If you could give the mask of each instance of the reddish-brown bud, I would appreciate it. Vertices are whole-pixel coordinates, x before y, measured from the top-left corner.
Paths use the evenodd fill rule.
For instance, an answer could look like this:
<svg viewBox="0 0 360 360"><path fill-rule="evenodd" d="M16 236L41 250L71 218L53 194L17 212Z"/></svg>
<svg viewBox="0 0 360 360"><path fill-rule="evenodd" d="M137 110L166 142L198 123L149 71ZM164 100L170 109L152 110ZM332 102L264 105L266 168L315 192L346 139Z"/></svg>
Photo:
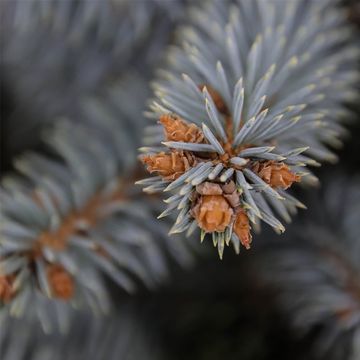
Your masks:
<svg viewBox="0 0 360 360"><path fill-rule="evenodd" d="M202 143L204 140L204 136L202 131L194 124L189 124L179 117L173 114L169 115L162 115L159 121L164 127L166 141L188 142L195 143Z"/></svg>
<svg viewBox="0 0 360 360"><path fill-rule="evenodd" d="M281 163L270 161L263 163L259 163L255 165L254 170L262 179L272 187L279 187L285 189L289 188L294 182L300 182L301 178L300 176L292 172L289 167L285 164L280 162Z"/></svg>
<svg viewBox="0 0 360 360"><path fill-rule="evenodd" d="M147 155L142 157L142 162L147 165L147 170L151 173L156 172L166 180L175 180L180 176L193 165L194 159L190 156L181 151L173 151L169 153L162 152L152 155Z"/></svg>
<svg viewBox="0 0 360 360"><path fill-rule="evenodd" d="M239 209L239 211L237 212L233 228L233 230L239 239L242 245L247 249L249 249L252 241L252 237L250 231L250 226L248 217L243 209Z"/></svg>
<svg viewBox="0 0 360 360"><path fill-rule="evenodd" d="M220 232L224 231L226 227L230 224L233 214L233 210L228 203L225 198L221 195L204 195L199 197L198 201L194 207L192 213L198 224L200 228L207 232L213 232L215 231Z"/></svg>
<svg viewBox="0 0 360 360"><path fill-rule="evenodd" d="M56 298L64 300L68 300L72 298L74 294L74 282L72 276L60 265L56 264L52 264L47 267L47 278L52 290L52 295Z"/></svg>

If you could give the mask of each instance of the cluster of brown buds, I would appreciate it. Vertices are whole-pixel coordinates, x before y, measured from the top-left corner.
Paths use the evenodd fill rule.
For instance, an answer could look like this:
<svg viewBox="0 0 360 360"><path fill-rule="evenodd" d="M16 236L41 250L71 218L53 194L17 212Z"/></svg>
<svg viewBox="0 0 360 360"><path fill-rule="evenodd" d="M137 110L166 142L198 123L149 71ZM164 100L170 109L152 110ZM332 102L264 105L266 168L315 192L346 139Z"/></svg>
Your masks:
<svg viewBox="0 0 360 360"><path fill-rule="evenodd" d="M250 227L249 220L245 212L241 207L240 196L233 181L231 181L223 185L209 182L205 182L197 186L193 201L195 205L192 209L192 215L196 220L200 228L206 232L223 232L232 224L235 235L239 238L242 245L249 249L252 238L250 231Z"/></svg>
<svg viewBox="0 0 360 360"><path fill-rule="evenodd" d="M338 158L329 147L338 147L344 130L340 122L344 108L344 102L351 102L359 97L354 85L357 80L356 62L358 50L353 41L345 16L340 16L334 22L331 7L319 1L304 1L304 6L297 6L291 1L268 0L270 12L263 8L260 13L267 26L257 23L258 11L246 11L249 0L239 0L228 18L228 11L220 14L217 2L210 2L208 7L201 7L201 24L211 24L199 27L199 16L195 16L188 27L178 33L180 46L173 46L169 51L166 64L158 73L158 78L152 83L154 97L145 116L160 121L160 125L150 125L145 132L142 151L146 155L141 159L155 177L141 181L147 192L175 191L175 195L165 200L168 205L162 216L179 211L172 233L186 231L190 233L197 227L210 234L221 255L224 244L232 242L236 250L241 242L249 248L250 232L258 231L261 223L266 223L279 233L284 231L283 221L290 222L291 218L303 204L288 193L294 181L313 186L320 182L307 166L317 166L326 161L333 162ZM223 187L234 183L239 203L232 203ZM290 18L300 20L288 31L289 18L277 15L284 13L284 2ZM212 194L204 194L201 185L209 183L217 185ZM313 18L321 18L329 27L320 26Z"/></svg>
<svg viewBox="0 0 360 360"><path fill-rule="evenodd" d="M167 191L179 189L179 191L164 201L170 205L159 217L165 216L176 210L180 210L175 224L170 233L178 233L187 230L189 234L198 226L202 231L202 240L207 232L212 234L214 244L222 258L224 246L232 242L238 252L240 243L249 250L252 239L251 226L257 224L257 219L262 219L280 232L284 231L282 224L273 216L268 204L270 202L271 206L285 207L283 203L286 199L284 190L288 189L294 182L299 182L302 175L292 170L290 166L304 149L299 149L287 154L278 154L271 152L276 148L267 144L255 145L255 143L239 141L239 135L247 125L243 123L234 135L234 123L227 107L215 89L199 86L207 94L209 102L223 118L222 123L209 124L218 131L211 130L205 123L200 127L183 119L174 113L160 115L159 122L163 129L165 139L163 151L151 151L140 158L146 166L148 171L156 177L139 181L140 184L146 185L145 191L154 192L161 190ZM295 205L290 201L289 209ZM261 113L264 118L267 110ZM287 200L292 199L288 195Z"/></svg>

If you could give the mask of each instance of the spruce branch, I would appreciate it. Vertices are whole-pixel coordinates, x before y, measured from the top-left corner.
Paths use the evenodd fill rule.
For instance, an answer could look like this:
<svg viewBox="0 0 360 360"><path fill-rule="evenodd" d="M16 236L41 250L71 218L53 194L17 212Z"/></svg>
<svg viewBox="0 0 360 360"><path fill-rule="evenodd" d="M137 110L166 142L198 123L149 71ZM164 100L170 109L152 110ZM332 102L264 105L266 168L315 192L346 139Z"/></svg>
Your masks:
<svg viewBox="0 0 360 360"><path fill-rule="evenodd" d="M134 292L139 285L139 280L151 289L167 277L169 268L168 258L172 257L183 266L189 265L193 258L193 249L182 241L168 239L166 224L157 224L153 217L158 208L157 201L144 199L142 194L133 185L139 171L136 162L136 149L139 144L142 122L139 109L130 107L128 97L141 96L141 89L145 88L140 79L130 76L128 80L111 88L103 98L91 98L83 101L84 119L75 124L66 120L58 121L55 127L46 133L44 139L48 146L47 154L30 153L14 162L19 174L4 178L1 192L0 285L0 299L2 311L18 317L34 311L43 323L50 322L52 315L46 311L53 308L43 305L51 302L59 318L65 318L71 315L69 304L75 307L89 307L95 312L107 312L110 306L108 292L104 283L106 275L127 292Z"/></svg>
<svg viewBox="0 0 360 360"><path fill-rule="evenodd" d="M176 193L165 201L168 206L161 216L178 212L178 217L170 233L178 233L200 227L202 240L207 232L211 234L213 243L222 258L225 245L232 243L238 253L241 245L249 249L252 239L252 229L259 230L261 221L266 223L280 234L286 229L279 219L289 222L293 213L305 206L286 192L294 183L317 184L317 177L306 166L316 166L325 161L333 162L338 158L329 147L336 148L341 145L341 137L346 131L341 124L342 119L348 112L343 104L358 98L354 85L359 78L356 62L360 52L358 46L352 43L352 27L347 23L345 14L336 7L336 1L252 1L240 0L236 1L209 1L204 6L191 8L189 12L190 24L178 30L179 43L184 45L169 48L167 66L159 72L159 78L153 83L155 99L150 106L149 117L160 121L159 125L150 127L144 141L142 161L150 172L157 176L146 182L155 190Z"/></svg>

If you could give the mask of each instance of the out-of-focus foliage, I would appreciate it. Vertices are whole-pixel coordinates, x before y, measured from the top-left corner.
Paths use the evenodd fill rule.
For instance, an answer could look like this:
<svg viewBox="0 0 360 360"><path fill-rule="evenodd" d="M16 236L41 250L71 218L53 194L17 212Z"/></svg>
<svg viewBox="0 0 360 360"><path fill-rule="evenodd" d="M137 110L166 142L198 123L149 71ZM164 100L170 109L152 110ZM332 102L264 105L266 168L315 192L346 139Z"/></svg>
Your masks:
<svg viewBox="0 0 360 360"><path fill-rule="evenodd" d="M46 135L50 155L46 156L39 153L29 153L14 162L19 174L3 178L1 217L3 221L1 228L0 267L5 283L9 284L10 294L0 299L4 304L4 310L15 316L22 316L29 311L37 314L42 322L47 322L51 315L42 311L46 298L54 298L54 304L58 309L58 321L66 321L68 307L62 301L69 301L74 307L89 306L96 312L109 310L109 302L101 273L105 273L126 291L133 292L137 287L135 277L151 288L165 278L168 272L167 253L183 266L192 263L192 250L182 239L169 239L167 224L156 225L155 212L158 207L156 199L145 199L133 185L137 175L136 158L136 148L141 130L141 122L129 116L127 100L130 94L134 97L142 83L140 79L132 77L110 90L104 99L87 99L84 104L84 120L77 123L61 120Z"/></svg>
<svg viewBox="0 0 360 360"><path fill-rule="evenodd" d="M22 91L31 108L39 112L39 128L44 129L41 146L38 151L26 153L12 161L16 172L3 177L1 193L2 214L0 249L1 288L0 299L2 310L14 316L23 316L32 311L44 325L56 317L58 322L68 323L69 307L66 301L75 307L89 306L95 312L107 312L109 308L108 290L104 284L103 273L107 274L124 290L132 292L139 286L139 280L151 289L167 277L170 257L183 266L192 263L192 252L184 241L167 239L167 224L158 226L154 220L155 209L159 207L157 199L146 200L132 185L139 175L136 159L144 122L142 112L148 89L147 79L152 71L150 67L171 35L170 26L181 14L181 3L176 3L179 11L174 17L165 16L170 7L157 1L121 2L106 1L102 2L18 2L1 4L8 17L3 25L6 30L2 39L5 50L4 65L6 78L14 77L14 85L23 87ZM23 130L19 123L32 127L31 114L9 120L13 130ZM13 137L9 130L11 143L23 145L22 138ZM16 106L23 107L22 98L15 96ZM50 298L55 307L44 306ZM35 139L26 129L26 138ZM148 41L152 35L155 41Z"/></svg>
<svg viewBox="0 0 360 360"><path fill-rule="evenodd" d="M182 2L174 2L171 8L167 2L152 0L141 1L115 0L93 1L61 1L16 0L1 2L0 46L1 50L1 90L6 102L2 116L4 132L2 143L2 169L8 168L12 157L28 147L38 144L41 129L46 124L52 123L59 116L69 116L77 122L81 112L81 100L84 96L95 95L130 71L140 72L144 76L149 76L164 47L170 39L172 26L182 15ZM137 106L139 113L144 109L144 103L139 92Z"/></svg>
<svg viewBox="0 0 360 360"><path fill-rule="evenodd" d="M147 324L143 320L141 314L132 306L122 304L122 309L113 313L111 317L95 318L87 313L73 312L71 317L70 330L67 335L58 331L48 334L39 326L37 319L17 320L8 318L3 321L0 330L0 359L5 360L90 360L139 360L143 359L152 360L159 360L163 358L155 336L149 333Z"/></svg>
<svg viewBox="0 0 360 360"><path fill-rule="evenodd" d="M313 331L315 352L322 359L342 359L355 360L360 358L360 241L359 233L360 213L360 177L353 178L335 177L324 186L321 196L314 194L309 202L310 216L305 218L290 230L284 242L272 241L259 256L254 265L259 271L260 280L266 285L270 285L276 291L279 309L286 314L295 331L303 337Z"/></svg>

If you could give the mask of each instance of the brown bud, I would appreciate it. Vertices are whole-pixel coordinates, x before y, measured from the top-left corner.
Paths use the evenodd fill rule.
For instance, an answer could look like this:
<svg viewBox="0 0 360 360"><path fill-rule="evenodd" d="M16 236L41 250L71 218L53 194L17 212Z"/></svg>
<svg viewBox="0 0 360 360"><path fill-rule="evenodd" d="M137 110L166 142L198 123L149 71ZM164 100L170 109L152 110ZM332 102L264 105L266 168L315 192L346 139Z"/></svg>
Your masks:
<svg viewBox="0 0 360 360"><path fill-rule="evenodd" d="M262 179L272 187L279 187L285 189L289 188L294 182L300 182L301 178L300 176L292 172L289 167L285 164L280 162L281 163L270 161L263 163L258 163L254 168L254 169Z"/></svg>
<svg viewBox="0 0 360 360"><path fill-rule="evenodd" d="M14 276L12 275L0 275L0 301L6 304L10 302L14 296L15 292L13 288Z"/></svg>
<svg viewBox="0 0 360 360"><path fill-rule="evenodd" d="M166 180L175 180L185 172L192 165L194 161L190 156L185 156L184 152L178 151L173 151L169 153L161 152L157 154L153 155L147 155L142 157L142 162L147 165L147 170L151 173L156 172Z"/></svg>
<svg viewBox="0 0 360 360"><path fill-rule="evenodd" d="M226 227L230 224L233 213L233 209L222 195L202 195L199 199L192 211L192 213L198 224L200 228L207 232L213 232L215 231L220 232L224 231Z"/></svg>
<svg viewBox="0 0 360 360"><path fill-rule="evenodd" d="M248 217L245 212L244 210L240 209L237 213L233 228L233 230L239 239L241 243L246 249L250 249L250 245L252 241L252 237L250 231L250 226Z"/></svg>
<svg viewBox="0 0 360 360"><path fill-rule="evenodd" d="M162 115L159 121L164 127L166 140L169 141L187 142L196 143L202 143L204 140L204 136L202 131L194 124L189 124L179 117L175 115Z"/></svg>
<svg viewBox="0 0 360 360"><path fill-rule="evenodd" d="M47 267L47 278L52 290L52 295L56 298L64 300L68 300L72 298L74 294L74 282L72 276L60 265L56 264L52 264Z"/></svg>

